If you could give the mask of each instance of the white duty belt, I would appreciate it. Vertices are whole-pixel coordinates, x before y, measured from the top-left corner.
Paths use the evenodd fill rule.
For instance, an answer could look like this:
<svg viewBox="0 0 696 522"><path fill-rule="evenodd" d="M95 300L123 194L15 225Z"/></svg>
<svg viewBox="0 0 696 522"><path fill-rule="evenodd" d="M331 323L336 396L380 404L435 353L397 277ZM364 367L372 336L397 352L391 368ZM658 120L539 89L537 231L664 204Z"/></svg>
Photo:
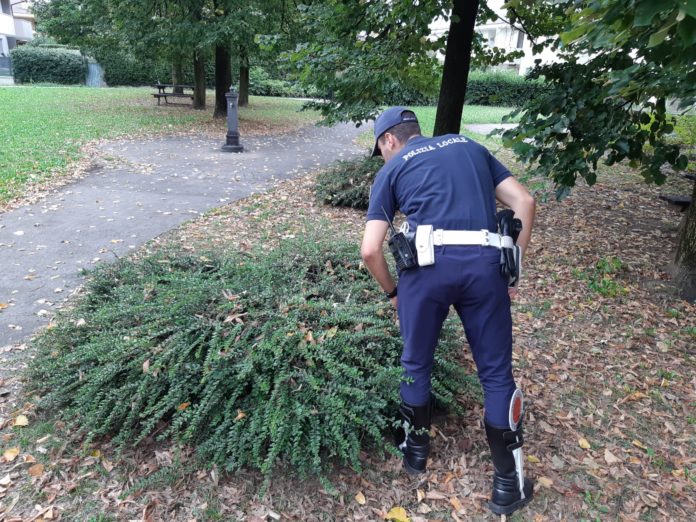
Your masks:
<svg viewBox="0 0 696 522"><path fill-rule="evenodd" d="M510 236L502 236L497 233L493 233L487 230L471 231L462 231L437 229L433 231L433 243L435 246L448 245L470 245L489 246L497 248L514 248L514 242Z"/></svg>

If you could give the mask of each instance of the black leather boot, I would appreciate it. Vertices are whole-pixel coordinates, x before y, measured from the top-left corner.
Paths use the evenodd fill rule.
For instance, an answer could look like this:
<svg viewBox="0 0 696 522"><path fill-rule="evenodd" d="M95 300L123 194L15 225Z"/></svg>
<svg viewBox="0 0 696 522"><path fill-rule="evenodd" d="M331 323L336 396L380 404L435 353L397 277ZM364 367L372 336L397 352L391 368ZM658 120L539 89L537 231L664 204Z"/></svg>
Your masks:
<svg viewBox="0 0 696 522"><path fill-rule="evenodd" d="M521 493L518 474L513 453L513 450L521 447L523 442L521 425L516 431L505 429L496 428L484 422L488 441L494 465L493 487L489 507L493 513L500 515L508 515L527 504L533 497L533 482L523 477L523 487Z"/></svg>
<svg viewBox="0 0 696 522"><path fill-rule="evenodd" d="M432 402L429 402L425 405L416 407L402 402L399 412L401 417L402 427L398 429L395 435L397 445L404 455L403 460L404 467L408 473L414 475L424 473L426 469L427 460L430 450L430 437Z"/></svg>

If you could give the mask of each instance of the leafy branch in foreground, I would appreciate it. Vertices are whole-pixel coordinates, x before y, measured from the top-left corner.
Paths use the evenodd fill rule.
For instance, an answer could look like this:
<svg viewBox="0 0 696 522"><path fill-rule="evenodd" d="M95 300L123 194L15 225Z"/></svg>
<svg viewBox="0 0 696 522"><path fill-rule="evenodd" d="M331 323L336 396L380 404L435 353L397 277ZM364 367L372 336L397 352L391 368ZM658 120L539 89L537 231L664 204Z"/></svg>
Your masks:
<svg viewBox="0 0 696 522"><path fill-rule="evenodd" d="M314 239L285 241L272 253L193 255L172 250L158 253L138 261L123 260L92 272L83 297L34 341L38 353L28 372L28 379L43 395L41 405L49 411L60 411L60 415L89 440L109 434L120 447L137 443L152 435L195 445L200 457L232 470L248 467L260 469L268 478L277 464L288 464L301 474L322 473L334 459L360 469L359 450L368 445L381 450L388 448L383 432L390 427L398 398L400 340L392 311L360 263L356 244ZM455 360L460 347L452 326L444 334L434 374L434 391L442 405L456 409L455 395L471 383Z"/></svg>

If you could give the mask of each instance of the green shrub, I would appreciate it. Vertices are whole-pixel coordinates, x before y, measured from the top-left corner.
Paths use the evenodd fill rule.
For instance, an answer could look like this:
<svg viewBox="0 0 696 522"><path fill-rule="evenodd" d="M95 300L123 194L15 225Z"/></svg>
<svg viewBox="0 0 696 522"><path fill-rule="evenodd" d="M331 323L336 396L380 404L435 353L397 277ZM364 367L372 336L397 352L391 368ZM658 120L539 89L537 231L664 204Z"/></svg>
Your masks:
<svg viewBox="0 0 696 522"><path fill-rule="evenodd" d="M359 450L367 445L381 449L388 448L383 432L390 427L398 398L400 339L393 312L360 260L356 244L311 238L287 241L271 252L195 255L174 251L155 254L138 261L122 260L94 271L83 295L72 310L60 313L54 326L34 339L37 355L30 365L28 380L44 395L39 405L51 412L59 412L71 427L89 438L111 435L120 446L134 444L154 435L196 445L200 457L232 470L249 467L261 469L267 475L282 462L301 474L321 473L334 458L359 468ZM460 350L452 326L446 328L437 358L433 384L438 401L456 410L455 394L470 381L455 361Z"/></svg>
<svg viewBox="0 0 696 522"><path fill-rule="evenodd" d="M23 46L11 51L13 73L16 83L45 83L68 84L79 84L85 82L87 68L85 59L79 51L59 48Z"/></svg>
<svg viewBox="0 0 696 522"><path fill-rule="evenodd" d="M119 51L101 50L95 54L96 61L104 68L104 80L108 86L134 86L153 85L158 80L164 83L170 83L171 77L171 66L156 60L152 60L141 57L136 57L131 54Z"/></svg>
<svg viewBox="0 0 696 522"><path fill-rule="evenodd" d="M24 45L31 47L56 47L65 48L69 46L59 44L54 38L46 36L37 35L31 40Z"/></svg>
<svg viewBox="0 0 696 522"><path fill-rule="evenodd" d="M368 209L370 190L377 172L383 164L382 158L362 158L355 160L338 162L335 166L320 173L315 186L316 195L322 202L334 206L341 206L359 209Z"/></svg>
<svg viewBox="0 0 696 522"><path fill-rule="evenodd" d="M424 94L414 87L411 87L399 81L392 81L387 89L387 94L383 104L393 106L399 105L410 106L415 106L437 105L437 95L430 95Z"/></svg>
<svg viewBox="0 0 696 522"><path fill-rule="evenodd" d="M546 88L543 81L527 79L513 72L495 71L478 71L474 70L469 73L466 96L466 103L474 105L487 105L513 107L522 106L529 100L544 92Z"/></svg>
<svg viewBox="0 0 696 522"><path fill-rule="evenodd" d="M281 79L273 78L270 75L264 68L255 66L249 68L249 84L250 94L261 96L298 97L316 97L317 93L315 89L305 89L297 83Z"/></svg>
<svg viewBox="0 0 696 522"><path fill-rule="evenodd" d="M152 86L158 81L164 83L171 83L172 68L171 64L163 60L136 55L131 52L118 49L99 49L94 54L95 59L104 68L104 79L108 86ZM215 77L215 64L211 56L207 56L205 60L206 80L206 87L214 87ZM187 62L182 69L182 77L179 83L193 85L194 77L192 63Z"/></svg>

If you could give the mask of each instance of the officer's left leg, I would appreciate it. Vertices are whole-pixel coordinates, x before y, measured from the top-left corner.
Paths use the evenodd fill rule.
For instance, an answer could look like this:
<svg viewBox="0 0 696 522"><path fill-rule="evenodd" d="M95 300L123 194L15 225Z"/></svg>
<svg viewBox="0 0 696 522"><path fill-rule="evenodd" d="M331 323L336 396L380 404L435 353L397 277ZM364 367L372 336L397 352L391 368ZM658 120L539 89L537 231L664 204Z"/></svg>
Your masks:
<svg viewBox="0 0 696 522"><path fill-rule="evenodd" d="M431 374L435 350L442 325L449 311L445 272L433 266L419 268L402 274L399 280L398 310L400 327L404 345L401 361L406 381L402 381L400 390L402 399L400 414L407 428L399 447L404 451L404 467L410 474L424 473L430 449L430 440L429 436L431 413Z"/></svg>

